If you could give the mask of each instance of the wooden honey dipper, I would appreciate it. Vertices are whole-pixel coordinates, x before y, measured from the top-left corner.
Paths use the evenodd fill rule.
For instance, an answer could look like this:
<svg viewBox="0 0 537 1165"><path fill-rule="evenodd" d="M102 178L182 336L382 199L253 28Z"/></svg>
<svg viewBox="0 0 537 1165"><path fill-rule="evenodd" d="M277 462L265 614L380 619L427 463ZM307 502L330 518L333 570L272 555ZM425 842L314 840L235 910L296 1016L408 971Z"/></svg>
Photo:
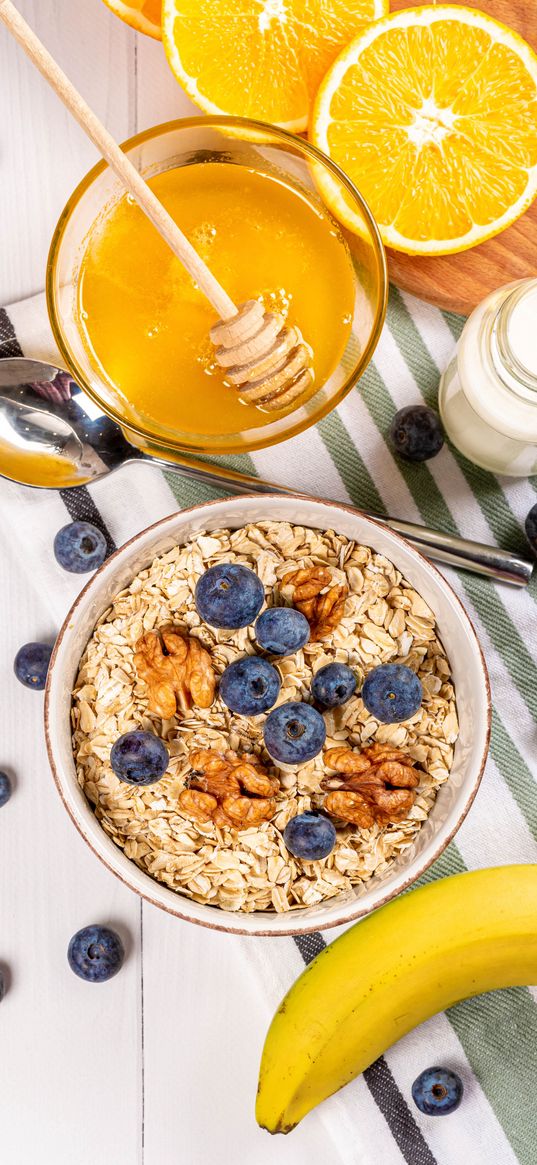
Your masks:
<svg viewBox="0 0 537 1165"><path fill-rule="evenodd" d="M210 329L210 338L216 349L215 358L225 374L225 380L236 387L242 400L249 402L270 411L285 408L306 391L313 384L312 351L303 339L298 327L286 325L282 316L277 313L266 312L259 300L251 299L240 305L234 316L222 319Z"/></svg>
<svg viewBox="0 0 537 1165"><path fill-rule="evenodd" d="M126 155L96 116L23 18L10 0L0 0L0 18L75 118L141 209L151 221L221 318L210 330L210 338L215 347L215 358L229 384L235 387L241 399L270 412L287 408L313 384L312 352L297 327L287 325L281 315L266 311L260 301L251 299L237 307Z"/></svg>

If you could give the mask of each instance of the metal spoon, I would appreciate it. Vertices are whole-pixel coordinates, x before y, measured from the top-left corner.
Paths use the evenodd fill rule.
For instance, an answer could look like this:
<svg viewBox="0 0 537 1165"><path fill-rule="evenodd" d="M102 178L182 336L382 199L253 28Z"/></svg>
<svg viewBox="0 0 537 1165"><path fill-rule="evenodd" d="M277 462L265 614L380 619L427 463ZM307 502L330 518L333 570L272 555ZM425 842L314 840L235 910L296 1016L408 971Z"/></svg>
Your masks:
<svg viewBox="0 0 537 1165"><path fill-rule="evenodd" d="M219 465L184 456L176 461L168 461L141 453L126 440L121 429L88 398L65 371L43 362L19 357L0 360L0 476L39 487L67 488L98 480L125 465L142 463L226 489L231 493L292 494L293 490ZM366 515L385 523L431 559L517 586L527 585L532 575L533 563L516 554L407 522L363 511ZM54 456L65 462L66 475L59 475L57 485L49 467Z"/></svg>

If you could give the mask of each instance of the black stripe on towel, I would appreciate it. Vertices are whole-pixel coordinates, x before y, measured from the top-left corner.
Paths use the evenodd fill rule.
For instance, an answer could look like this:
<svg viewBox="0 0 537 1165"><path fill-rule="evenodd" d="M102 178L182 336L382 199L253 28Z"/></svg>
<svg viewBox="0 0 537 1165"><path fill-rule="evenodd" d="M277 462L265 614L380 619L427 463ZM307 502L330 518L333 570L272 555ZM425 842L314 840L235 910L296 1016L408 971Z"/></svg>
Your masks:
<svg viewBox="0 0 537 1165"><path fill-rule="evenodd" d="M107 527L88 490L84 485L58 491L70 516L73 521L83 520L91 523L100 529L106 538L108 556L116 549L116 545ZM3 307L0 311L0 358L20 357L24 354L18 341L11 320Z"/></svg>
<svg viewBox="0 0 537 1165"><path fill-rule="evenodd" d="M423 1136L405 1099L397 1085L385 1059L381 1057L363 1072L364 1079L374 1100L386 1121L394 1139L401 1153L408 1165L437 1165L436 1160ZM327 945L319 931L310 934L294 936L294 940L306 965L310 964L313 960Z"/></svg>
<svg viewBox="0 0 537 1165"><path fill-rule="evenodd" d="M10 319L5 309L0 308L0 358L6 358L21 357L23 353L17 339Z"/></svg>
<svg viewBox="0 0 537 1165"><path fill-rule="evenodd" d="M381 1057L364 1072L364 1078L373 1098L388 1124L395 1140L408 1165L436 1165L436 1160L422 1134L404 1097L398 1088L385 1058Z"/></svg>
<svg viewBox="0 0 537 1165"><path fill-rule="evenodd" d="M73 521L86 521L99 528L106 538L107 548L107 557L117 548L105 522L100 513L88 489L84 485L60 490L59 492L70 516Z"/></svg>
<svg viewBox="0 0 537 1165"><path fill-rule="evenodd" d="M299 950L305 964L308 965L327 945L319 931L304 935L298 935L294 936L295 943Z"/></svg>

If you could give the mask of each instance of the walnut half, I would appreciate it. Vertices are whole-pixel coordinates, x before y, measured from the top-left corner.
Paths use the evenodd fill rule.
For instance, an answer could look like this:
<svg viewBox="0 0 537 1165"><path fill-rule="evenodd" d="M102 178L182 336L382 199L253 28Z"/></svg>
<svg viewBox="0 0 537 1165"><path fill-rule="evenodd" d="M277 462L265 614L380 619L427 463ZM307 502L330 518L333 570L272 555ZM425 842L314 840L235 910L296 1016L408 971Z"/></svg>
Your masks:
<svg viewBox="0 0 537 1165"><path fill-rule="evenodd" d="M324 756L325 764L337 770L337 775L325 777L322 782L322 789L329 790L324 806L329 814L368 830L375 824L386 825L404 820L414 804L416 787L419 783L419 775L414 768L414 760L403 752L390 746L375 743L358 752L344 747L338 747L328 750Z"/></svg>
<svg viewBox="0 0 537 1165"><path fill-rule="evenodd" d="M321 566L314 566L297 570L285 575L283 581L284 585L290 584L294 587L292 600L295 607L304 614L310 624L312 641L325 638L333 631L343 616L349 588L344 584L333 583L333 577L329 568Z"/></svg>
<svg viewBox="0 0 537 1165"><path fill-rule="evenodd" d="M274 814L276 805L273 798L280 788L278 779L267 774L254 754L245 754L241 756L231 750L221 753L208 749L199 749L191 753L190 760L192 768L187 788L182 791L178 800L179 807L189 816L201 821L211 820L217 825L244 829L270 819Z"/></svg>
<svg viewBox="0 0 537 1165"><path fill-rule="evenodd" d="M137 641L134 662L138 677L147 684L149 697L148 702L149 710L166 719L170 719L178 712L185 714L195 705L204 708L210 707L214 698L216 679L210 655L197 638L185 636L177 629L171 626L166 626L157 631L148 632Z"/></svg>

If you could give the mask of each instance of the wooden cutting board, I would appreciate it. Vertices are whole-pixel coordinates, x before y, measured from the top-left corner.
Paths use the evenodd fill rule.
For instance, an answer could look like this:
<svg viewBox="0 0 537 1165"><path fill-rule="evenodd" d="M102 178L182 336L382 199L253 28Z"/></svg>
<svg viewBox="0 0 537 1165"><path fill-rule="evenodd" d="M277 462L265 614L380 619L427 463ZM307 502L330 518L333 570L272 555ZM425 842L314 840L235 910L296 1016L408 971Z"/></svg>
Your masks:
<svg viewBox="0 0 537 1165"><path fill-rule="evenodd" d="M456 255L434 258L406 255L388 250L390 278L396 286L444 309L467 314L492 290L512 280L537 275L537 200L528 211L512 226L496 237L472 249ZM537 50L537 1L531 0L474 0L474 5L517 31ZM420 0L391 0L391 11L414 7ZM449 0L461 4L464 0Z"/></svg>

